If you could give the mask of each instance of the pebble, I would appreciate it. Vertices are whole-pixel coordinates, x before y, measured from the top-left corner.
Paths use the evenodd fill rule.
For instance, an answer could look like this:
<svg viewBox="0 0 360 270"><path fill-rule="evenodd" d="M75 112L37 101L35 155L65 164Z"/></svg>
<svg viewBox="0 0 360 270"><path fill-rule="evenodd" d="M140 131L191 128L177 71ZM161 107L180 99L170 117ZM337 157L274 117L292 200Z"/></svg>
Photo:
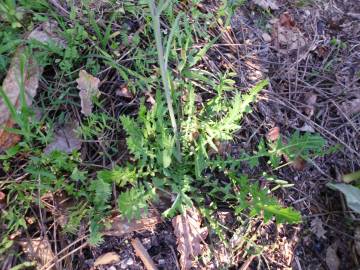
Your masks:
<svg viewBox="0 0 360 270"><path fill-rule="evenodd" d="M134 262L132 258L128 258L126 261L126 264L130 266L131 264L132 266Z"/></svg>
<svg viewBox="0 0 360 270"><path fill-rule="evenodd" d="M116 270L116 267L114 266L110 266L112 267L107 268L107 270Z"/></svg>
<svg viewBox="0 0 360 270"><path fill-rule="evenodd" d="M128 267L134 264L134 260L132 258L129 258L122 260L120 264L120 268L123 269L128 269Z"/></svg>
<svg viewBox="0 0 360 270"><path fill-rule="evenodd" d="M266 32L262 34L262 37L265 42L271 42L272 41L272 37L267 33Z"/></svg>

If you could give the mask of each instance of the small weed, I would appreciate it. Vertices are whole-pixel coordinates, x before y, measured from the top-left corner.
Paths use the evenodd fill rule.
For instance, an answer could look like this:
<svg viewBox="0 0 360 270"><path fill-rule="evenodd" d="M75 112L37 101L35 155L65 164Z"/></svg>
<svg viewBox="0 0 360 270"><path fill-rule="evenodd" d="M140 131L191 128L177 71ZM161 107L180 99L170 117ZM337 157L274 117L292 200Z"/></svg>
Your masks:
<svg viewBox="0 0 360 270"><path fill-rule="evenodd" d="M340 50L342 49L346 49L347 47L346 43L345 43L340 40L336 38L332 38L330 41L330 45Z"/></svg>

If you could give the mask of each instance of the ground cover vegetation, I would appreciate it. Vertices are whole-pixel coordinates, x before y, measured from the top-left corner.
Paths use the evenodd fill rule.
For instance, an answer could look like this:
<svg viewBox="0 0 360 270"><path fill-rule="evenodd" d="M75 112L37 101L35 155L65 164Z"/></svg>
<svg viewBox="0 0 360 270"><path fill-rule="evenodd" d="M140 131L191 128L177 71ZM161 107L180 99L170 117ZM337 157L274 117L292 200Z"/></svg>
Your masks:
<svg viewBox="0 0 360 270"><path fill-rule="evenodd" d="M117 269L154 269L140 254L137 263L125 263L113 254L110 261L105 239L130 237L146 228L145 220L156 217L158 229L167 232L172 221L171 234L178 244L173 263L156 261L157 267L165 269L181 268L226 269L232 267L262 267L263 253L279 251L266 249L250 235L262 226L302 226L308 222L305 212L287 197L287 190L298 190L290 177L283 177L285 171L299 172L310 166L315 166L322 176L329 176L317 162L350 150L347 142L331 137L325 129L304 124L301 128L280 129L276 124L263 133L263 126L250 129L254 110L261 111L273 88L281 85L281 81L272 79L255 68L247 76L256 78L244 83L241 73L244 69L235 66L235 59L241 57L233 39L233 21L240 9L249 7L263 15L255 24L263 31L262 40L273 39L278 52L300 50L308 38L301 34L288 13L283 13L273 27L278 30L270 35L264 21L275 17L272 12L279 9L275 1L162 1L145 0L135 1L49 1L8 0L0 2L0 98L0 210L0 258L4 269L21 269L29 267L40 269L79 269L112 265ZM342 191L349 209L359 214L358 174L354 165L351 174L346 174L338 184L332 176L326 192ZM333 36L328 44L334 56L342 54L350 45ZM357 115L355 103L359 99L353 98L343 107L351 126L358 126L358 118L352 122L348 118ZM215 246L203 247L214 241L231 253L218 262ZM314 115L316 98L309 96L304 109L309 119ZM325 235L322 223L311 221L312 231L321 238ZM128 228L114 234L115 217ZM324 70L329 73L336 65L335 60L324 61ZM224 210L231 218L231 225L221 221L220 214ZM296 1L294 9L312 5L306 1ZM319 72L314 69L308 78L316 78ZM325 260L335 257L328 248ZM103 263L97 255L108 255ZM136 240L131 242L138 255ZM250 41L246 38L244 50Z"/></svg>

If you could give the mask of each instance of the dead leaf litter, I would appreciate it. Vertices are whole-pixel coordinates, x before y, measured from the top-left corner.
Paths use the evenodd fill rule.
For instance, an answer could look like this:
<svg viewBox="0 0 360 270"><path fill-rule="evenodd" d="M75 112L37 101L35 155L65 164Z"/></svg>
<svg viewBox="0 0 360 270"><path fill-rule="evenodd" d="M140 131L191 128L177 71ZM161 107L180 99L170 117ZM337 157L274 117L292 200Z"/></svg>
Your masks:
<svg viewBox="0 0 360 270"><path fill-rule="evenodd" d="M84 70L80 70L79 74L79 78L75 81L78 83L77 87L80 91L79 94L81 102L81 111L85 116L89 116L92 112L93 106L93 99L94 97L98 97L100 94L99 88L100 80L97 78L93 76L86 71Z"/></svg>
<svg viewBox="0 0 360 270"><path fill-rule="evenodd" d="M206 227L201 227L201 218L200 214L197 209L193 207L194 208L188 208L183 214L175 216L172 220L172 223L174 228L174 232L177 238L178 251L180 254L180 261L181 269L184 270L191 269L193 261L197 256L202 254L203 250L202 245L206 237L207 237L208 231Z"/></svg>

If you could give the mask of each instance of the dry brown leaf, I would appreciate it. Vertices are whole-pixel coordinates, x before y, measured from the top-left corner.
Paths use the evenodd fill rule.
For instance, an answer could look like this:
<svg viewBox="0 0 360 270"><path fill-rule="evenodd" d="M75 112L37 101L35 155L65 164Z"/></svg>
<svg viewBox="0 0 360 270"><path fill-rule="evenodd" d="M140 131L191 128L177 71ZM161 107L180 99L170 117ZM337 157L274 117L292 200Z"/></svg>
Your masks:
<svg viewBox="0 0 360 270"><path fill-rule="evenodd" d="M341 104L341 108L344 112L346 115L351 116L360 113L360 98L355 98L357 99L350 100L345 102Z"/></svg>
<svg viewBox="0 0 360 270"><path fill-rule="evenodd" d="M329 270L339 270L340 268L340 260L337 254L337 243L335 243L333 244L327 248L326 252L326 256L325 260Z"/></svg>
<svg viewBox="0 0 360 270"><path fill-rule="evenodd" d="M74 150L79 150L81 147L81 142L75 133L74 129L76 128L76 124L74 123L68 123L70 124L66 124L63 128L59 129L55 132L54 141L45 147L44 152L46 154L48 154L55 150L61 151L65 152L69 154Z"/></svg>
<svg viewBox="0 0 360 270"><path fill-rule="evenodd" d="M310 117L314 115L315 107L315 106L317 102L317 95L313 93L309 93L305 94L305 96L304 101L306 105L306 106L304 110L305 114Z"/></svg>
<svg viewBox="0 0 360 270"><path fill-rule="evenodd" d="M177 238L177 247L180 254L180 261L181 269L185 270L192 268L192 262L196 257L202 253L201 247L201 243L207 237L208 231L206 227L201 227L201 218L200 214L197 209L193 207L194 208L189 208L182 214L177 216L172 219L172 224L174 229L174 233Z"/></svg>
<svg viewBox="0 0 360 270"><path fill-rule="evenodd" d="M40 238L39 238L21 241L19 241L20 246L21 246L24 252L29 258L29 259L36 260L38 264L38 266L43 266L55 260L55 256L51 248L51 246L49 241L46 237L42 239Z"/></svg>
<svg viewBox="0 0 360 270"><path fill-rule="evenodd" d="M20 92L21 86L20 81L23 76L23 87L25 91L26 102L28 106L31 106L33 97L35 96L38 87L39 81L43 68L38 65L33 57L28 55L24 58L24 47L19 47L16 52L11 62L10 67L4 80L2 87L4 92L8 97L11 103L17 108L20 106ZM0 152L10 147L20 141L20 136L5 131L6 128L12 128L15 124L11 118L10 112L2 99L0 99ZM51 22L47 22L42 24L34 30L28 35L28 39L35 39L42 43L46 43L52 41L56 43L60 42L60 38L56 37L55 31L57 28L55 24ZM21 74L20 68L21 62L23 60L24 68L24 74ZM46 34L42 31L46 30Z"/></svg>
<svg viewBox="0 0 360 270"><path fill-rule="evenodd" d="M162 222L160 215L155 211L149 211L148 214L140 219L134 219L129 221L125 218L118 216L115 217L110 220L110 228L106 228L103 232L104 235L113 236L121 236L128 233L154 229L155 225Z"/></svg>
<svg viewBox="0 0 360 270"><path fill-rule="evenodd" d="M286 53L300 49L301 49L307 45L307 41L301 31L296 27L293 18L287 13L283 13L285 14L280 15L279 19L274 21L273 30L272 32L274 44L277 50L282 53Z"/></svg>
<svg viewBox="0 0 360 270"><path fill-rule="evenodd" d="M129 87L125 84L121 86L120 89L117 90L116 93L117 96L131 99L133 98L133 95L128 88Z"/></svg>
<svg viewBox="0 0 360 270"><path fill-rule="evenodd" d="M282 14L281 14L279 18L279 24L283 27L291 28L296 26L294 25L296 25L294 20L292 16L287 12L286 12Z"/></svg>
<svg viewBox="0 0 360 270"><path fill-rule="evenodd" d="M113 252L109 252L100 256L95 260L94 265L96 267L102 265L114 264L120 262L120 257L117 253Z"/></svg>
<svg viewBox="0 0 360 270"><path fill-rule="evenodd" d="M34 39L40 42L45 44L51 42L60 47L66 48L66 41L57 34L59 30L58 25L56 21L49 21L43 23L33 30L28 36L28 40Z"/></svg>
<svg viewBox="0 0 360 270"><path fill-rule="evenodd" d="M89 116L92 112L93 105L92 101L93 97L97 97L101 94L98 88L101 81L97 78L88 73L84 70L80 70L79 74L79 78L76 81L78 85L77 87L80 91L79 95L81 100L81 111L85 116Z"/></svg>
<svg viewBox="0 0 360 270"><path fill-rule="evenodd" d="M31 106L33 97L36 95L40 76L42 72L42 69L32 57L23 57L23 47L17 50L11 62L11 64L6 77L3 82L2 88L12 104L17 108L20 106L20 91L21 87L20 80L23 75L23 85L25 93L27 106ZM20 136L5 131L6 128L12 128L15 124L11 118L11 114L4 101L0 98L0 152L1 152L15 144L20 140ZM21 74L20 67L20 58L24 59L24 74Z"/></svg>
<svg viewBox="0 0 360 270"><path fill-rule="evenodd" d="M279 8L279 7L276 0L253 0L254 3L263 8L266 9L278 10Z"/></svg>
<svg viewBox="0 0 360 270"><path fill-rule="evenodd" d="M291 165L295 170L300 171L304 170L306 165L306 161L302 158L300 157L296 157L295 160L292 161Z"/></svg>
<svg viewBox="0 0 360 270"><path fill-rule="evenodd" d="M277 140L280 136L280 128L277 126L273 128L269 130L269 131L266 136L267 140L271 141L269 142L273 142Z"/></svg>
<svg viewBox="0 0 360 270"><path fill-rule="evenodd" d="M310 227L311 232L315 234L319 239L323 238L326 239L325 233L326 235L326 231L323 227L323 224L321 219L319 217L315 217L311 222L311 229Z"/></svg>

